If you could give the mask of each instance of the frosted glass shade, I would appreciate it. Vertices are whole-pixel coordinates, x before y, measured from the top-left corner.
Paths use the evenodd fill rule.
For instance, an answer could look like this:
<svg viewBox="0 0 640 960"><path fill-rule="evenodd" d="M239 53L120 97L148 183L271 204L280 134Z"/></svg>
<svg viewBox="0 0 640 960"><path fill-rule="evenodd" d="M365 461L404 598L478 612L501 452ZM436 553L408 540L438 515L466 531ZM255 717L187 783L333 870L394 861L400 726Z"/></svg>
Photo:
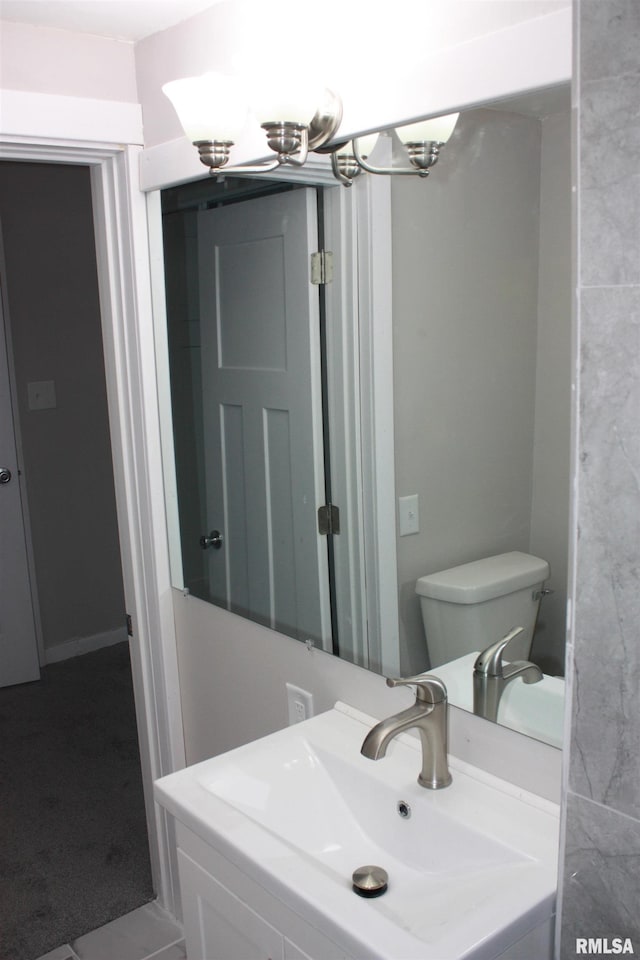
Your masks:
<svg viewBox="0 0 640 960"><path fill-rule="evenodd" d="M377 142L379 136L378 132L357 138L356 142L360 156L365 159L370 156ZM338 151L338 155L343 154L353 156L351 142L348 143L343 150Z"/></svg>
<svg viewBox="0 0 640 960"><path fill-rule="evenodd" d="M325 96L323 87L316 83L289 79L285 81L274 81L264 80L251 98L251 108L260 124L276 121L309 125Z"/></svg>
<svg viewBox="0 0 640 960"><path fill-rule="evenodd" d="M452 134L460 113L455 113L422 121L396 128L396 132L403 144L411 142L435 142L446 143Z"/></svg>
<svg viewBox="0 0 640 960"><path fill-rule="evenodd" d="M161 88L172 103L180 120L186 135L192 142L205 141L236 141L246 121L248 110L247 104L237 90L232 79L221 74L209 73L200 76L185 78L169 82Z"/></svg>

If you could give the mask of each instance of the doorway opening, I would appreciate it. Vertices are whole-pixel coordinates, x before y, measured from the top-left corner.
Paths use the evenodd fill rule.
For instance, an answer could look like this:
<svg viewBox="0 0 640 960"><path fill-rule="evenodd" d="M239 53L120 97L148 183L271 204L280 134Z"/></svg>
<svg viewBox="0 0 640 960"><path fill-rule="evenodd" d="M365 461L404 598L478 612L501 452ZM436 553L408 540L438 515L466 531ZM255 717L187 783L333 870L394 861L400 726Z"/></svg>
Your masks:
<svg viewBox="0 0 640 960"><path fill-rule="evenodd" d="M34 957L154 898L153 892L129 655L109 431L89 168L81 165L2 162L0 169L0 210L4 240L3 298L11 321L12 409L3 396L2 423L18 422L17 467L11 481L21 488L25 504L29 597L35 600L33 639L43 679L6 672L12 686L0 691L0 735L15 741L19 701L32 702L20 731L26 738L18 751L1 750L7 779L12 785L11 822L13 861L3 843L5 864L16 899L32 916L28 920L7 909L15 928L0 938L12 957ZM78 905L78 914L66 910L69 930L47 924L46 911L54 904L62 883L64 900ZM66 828L81 842L83 863L68 858L73 843L61 843ZM37 848L28 860L18 841L33 842L35 805L39 810ZM140 884L133 891L113 878L131 873L132 862ZM75 759L69 766L54 762L54 748ZM42 758L29 752L35 743L41 744ZM17 785L19 765L21 769L23 805ZM106 775L109 762L121 777ZM27 930L40 939L24 943ZM9 656L11 636L2 639Z"/></svg>

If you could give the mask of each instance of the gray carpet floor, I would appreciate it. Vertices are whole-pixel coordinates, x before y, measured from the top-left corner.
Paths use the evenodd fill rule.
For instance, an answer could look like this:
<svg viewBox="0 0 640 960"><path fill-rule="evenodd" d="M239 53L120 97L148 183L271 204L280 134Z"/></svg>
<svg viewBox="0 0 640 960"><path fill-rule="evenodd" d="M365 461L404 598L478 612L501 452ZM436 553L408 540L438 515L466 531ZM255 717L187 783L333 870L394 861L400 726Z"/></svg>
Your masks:
<svg viewBox="0 0 640 960"><path fill-rule="evenodd" d="M128 646L123 643L43 668L39 682L0 689L0 960L32 960L153 899Z"/></svg>

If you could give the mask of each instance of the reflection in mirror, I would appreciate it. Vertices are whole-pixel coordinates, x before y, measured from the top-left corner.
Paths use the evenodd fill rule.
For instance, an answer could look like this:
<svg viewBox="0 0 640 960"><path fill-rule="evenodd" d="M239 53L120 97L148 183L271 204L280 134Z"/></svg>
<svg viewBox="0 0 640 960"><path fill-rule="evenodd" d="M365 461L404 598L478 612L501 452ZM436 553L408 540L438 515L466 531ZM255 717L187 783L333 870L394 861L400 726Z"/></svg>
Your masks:
<svg viewBox="0 0 640 960"><path fill-rule="evenodd" d="M542 560L551 570L533 584L530 593L547 591L539 605L532 643L524 651L505 651L505 663L524 658L537 664L545 674L543 681L526 685L520 676L504 688L496 719L554 744L561 740L539 720L562 710L569 498L570 398L570 173L568 93L561 91L463 113L441 159L427 179L391 177L394 373L393 396L398 507L399 660L402 675L413 675L432 667L416 581L483 559L513 553ZM326 424L328 358L322 351L327 330L321 288L309 295L308 256L315 244L317 197L308 187L230 179L219 185L208 180L163 191L163 214L172 396L184 585L194 594L365 666L366 636L345 640L349 623L366 623L340 608L340 591L358 595L365 587L331 568L331 539L318 533L317 508L331 500L331 443ZM473 667L482 646L472 644L438 665L453 703L473 710ZM267 219L292 220L287 204L297 204L302 219L292 244ZM305 284L292 283L299 301L278 279L292 274L283 257L305 254L296 268ZM290 368L308 389L298 396L281 383ZM238 382L222 402L216 392L224 378ZM202 550L199 539L215 541L218 530L223 545ZM340 503L342 530L353 519ZM204 435L217 437L215 450L203 442ZM250 253L248 270L239 250Z"/></svg>
<svg viewBox="0 0 640 960"><path fill-rule="evenodd" d="M531 645L504 651L505 662L524 659L536 663L545 674L544 681L528 684L518 676L505 687L498 710L498 721L557 745L561 744L564 660L570 461L570 119L567 95L502 103L499 110L478 110L463 114L447 150L447 160L422 196L404 181L392 182L393 237L396 484L398 497L419 495L420 533L398 538L400 629L403 673L411 674L430 667L429 642L416 585L421 579L448 578L456 584L455 567L514 552L546 561L551 573L530 586L529 610L511 610L486 638L465 628L466 647L447 657L437 650L435 672L445 680L452 703L473 710L473 667L485 644L496 642L536 608L535 594L543 592ZM480 570L466 585L471 592L500 592L503 576ZM448 630L431 622L434 650ZM485 617L486 595L476 609Z"/></svg>
<svg viewBox="0 0 640 960"><path fill-rule="evenodd" d="M402 670L410 675L431 666L416 581L465 564L514 552L545 560L551 575L529 585L532 591L554 590L542 597L531 648L505 652L505 660L528 658L553 678L563 675L566 595L570 453L570 148L568 103L555 100L537 102L532 116L528 102L506 103L501 110L476 110L462 115L447 149L447 160L422 196L404 181L392 181L393 237L396 484L399 497L419 495L420 533L398 538ZM435 663L467 656L464 694L457 699L471 708L473 663L484 646L464 630L470 645L449 658L437 655ZM502 713L515 693L540 698L542 687L516 680L510 686ZM506 620L492 642L521 622ZM481 576L474 589L483 590ZM446 685L458 688L450 676Z"/></svg>
<svg viewBox="0 0 640 960"><path fill-rule="evenodd" d="M164 191L163 214L172 395L184 583L195 595L299 639L332 650L327 539L318 535L317 509L325 501L320 344L321 302L317 288L309 283L309 257L319 248L316 189L230 181Z"/></svg>

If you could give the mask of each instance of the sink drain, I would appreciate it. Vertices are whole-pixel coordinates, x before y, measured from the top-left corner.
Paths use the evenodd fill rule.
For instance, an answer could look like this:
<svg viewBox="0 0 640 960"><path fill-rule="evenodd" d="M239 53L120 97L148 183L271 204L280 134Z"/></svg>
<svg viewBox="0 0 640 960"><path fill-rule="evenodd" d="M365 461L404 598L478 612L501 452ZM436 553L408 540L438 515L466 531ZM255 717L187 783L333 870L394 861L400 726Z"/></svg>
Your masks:
<svg viewBox="0 0 640 960"><path fill-rule="evenodd" d="M366 865L355 870L352 876L353 891L360 896L370 898L380 896L386 892L388 884L388 873L382 868L375 865Z"/></svg>

